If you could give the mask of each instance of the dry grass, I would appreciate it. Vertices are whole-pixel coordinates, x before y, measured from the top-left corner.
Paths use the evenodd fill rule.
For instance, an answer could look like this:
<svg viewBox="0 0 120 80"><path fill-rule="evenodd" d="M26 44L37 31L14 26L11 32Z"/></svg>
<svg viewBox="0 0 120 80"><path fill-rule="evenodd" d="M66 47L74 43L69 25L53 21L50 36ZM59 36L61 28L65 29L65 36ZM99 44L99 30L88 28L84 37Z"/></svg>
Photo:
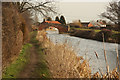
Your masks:
<svg viewBox="0 0 120 80"><path fill-rule="evenodd" d="M89 67L89 65L86 60L85 60L81 57L77 57L72 49L68 48L66 44L62 45L55 45L48 40L45 35L47 34L43 31L38 31L37 39L43 43L43 46L45 50L46 58L47 62L49 66L50 71L52 74L53 78L82 78L87 77L85 78L90 77L88 78L92 77L89 75L91 75L91 71Z"/></svg>
<svg viewBox="0 0 120 80"><path fill-rule="evenodd" d="M96 72L96 73L92 75L91 72L91 68L90 70L89 64L87 60L83 59L83 57L80 57L76 56L76 55L73 49L67 46L67 44L62 44L64 45L57 44L55 45L47 39L46 34L47 33L43 30L44 31L38 31L38 33L36 37L41 43L42 41L42 45L44 49L46 57L46 61L48 65L53 78L115 78L119 79L120 74L119 73L117 70L117 68L112 71L107 71L107 73L105 74L102 73L101 69L99 69L101 74L98 73L100 72ZM98 60L99 56L96 51L95 54Z"/></svg>

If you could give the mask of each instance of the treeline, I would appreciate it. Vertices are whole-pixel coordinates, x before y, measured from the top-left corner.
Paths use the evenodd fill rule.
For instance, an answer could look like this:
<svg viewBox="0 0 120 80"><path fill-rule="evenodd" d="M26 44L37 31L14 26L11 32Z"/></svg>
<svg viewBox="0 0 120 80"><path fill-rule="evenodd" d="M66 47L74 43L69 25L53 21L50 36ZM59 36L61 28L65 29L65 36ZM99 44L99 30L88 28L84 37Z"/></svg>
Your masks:
<svg viewBox="0 0 120 80"><path fill-rule="evenodd" d="M63 15L62 17L61 15L60 20L58 16L56 16L55 21L57 21L61 23L61 24L65 24L66 26L66 21Z"/></svg>
<svg viewBox="0 0 120 80"><path fill-rule="evenodd" d="M57 21L61 23L62 24L66 25L66 21L64 16L62 15L61 14L60 19L57 15L55 18L55 21ZM48 21L52 21L52 18L50 17L45 18L47 19L43 19L43 22L47 20Z"/></svg>

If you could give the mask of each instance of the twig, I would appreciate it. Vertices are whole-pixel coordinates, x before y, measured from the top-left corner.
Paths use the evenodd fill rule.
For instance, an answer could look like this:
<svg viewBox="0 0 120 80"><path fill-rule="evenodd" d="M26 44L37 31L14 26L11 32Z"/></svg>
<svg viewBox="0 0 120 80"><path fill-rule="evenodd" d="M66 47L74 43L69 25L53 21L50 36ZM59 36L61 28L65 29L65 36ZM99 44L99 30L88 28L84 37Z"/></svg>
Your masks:
<svg viewBox="0 0 120 80"><path fill-rule="evenodd" d="M95 50L94 54L95 53L97 60L99 58L97 52Z"/></svg>

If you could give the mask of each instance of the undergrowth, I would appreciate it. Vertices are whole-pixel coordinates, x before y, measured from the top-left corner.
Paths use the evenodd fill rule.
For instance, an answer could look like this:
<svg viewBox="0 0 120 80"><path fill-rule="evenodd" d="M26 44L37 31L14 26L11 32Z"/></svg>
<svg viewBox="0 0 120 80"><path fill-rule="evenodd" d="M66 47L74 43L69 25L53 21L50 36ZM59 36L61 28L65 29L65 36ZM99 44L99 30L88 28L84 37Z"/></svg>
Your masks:
<svg viewBox="0 0 120 80"><path fill-rule="evenodd" d="M29 50L31 46L32 48L32 44L28 44L30 43L23 45L23 47L17 59L18 60L13 61L12 64L9 65L4 71L2 75L3 78L16 78L16 77L18 74L23 68L28 61L29 54Z"/></svg>

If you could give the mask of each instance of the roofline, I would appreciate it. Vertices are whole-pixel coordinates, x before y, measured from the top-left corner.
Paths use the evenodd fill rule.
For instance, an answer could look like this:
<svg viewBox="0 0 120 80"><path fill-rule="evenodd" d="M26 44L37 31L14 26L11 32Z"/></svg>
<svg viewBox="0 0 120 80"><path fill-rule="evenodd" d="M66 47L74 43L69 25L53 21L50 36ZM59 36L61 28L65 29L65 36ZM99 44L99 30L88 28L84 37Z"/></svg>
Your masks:
<svg viewBox="0 0 120 80"><path fill-rule="evenodd" d="M89 22L80 22L83 23L91 23Z"/></svg>

